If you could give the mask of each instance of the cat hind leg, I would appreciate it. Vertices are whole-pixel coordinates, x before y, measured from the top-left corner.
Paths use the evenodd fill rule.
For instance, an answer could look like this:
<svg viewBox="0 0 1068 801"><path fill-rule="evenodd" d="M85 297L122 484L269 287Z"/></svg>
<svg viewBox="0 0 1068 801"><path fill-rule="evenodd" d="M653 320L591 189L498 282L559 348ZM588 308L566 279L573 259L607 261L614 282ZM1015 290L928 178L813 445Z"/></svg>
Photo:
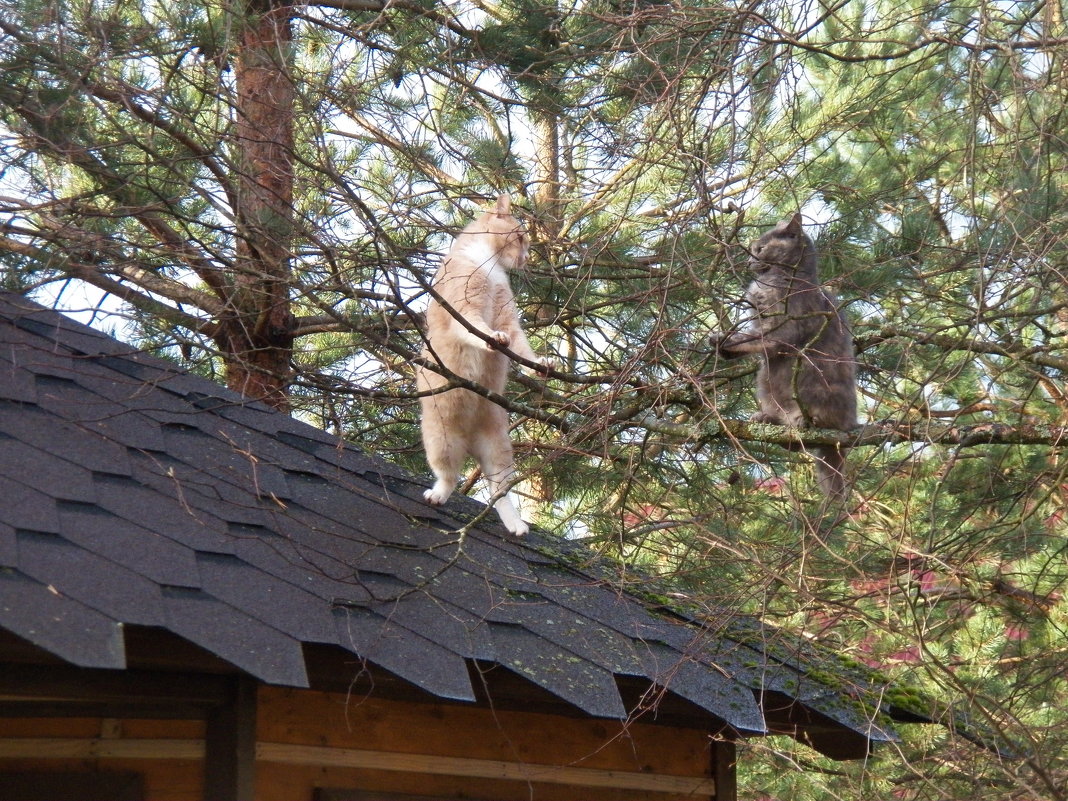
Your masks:
<svg viewBox="0 0 1068 801"><path fill-rule="evenodd" d="M817 484L823 496L828 503L844 506L849 501L850 489L847 473L847 461L844 449L828 447L814 449L814 462Z"/></svg>
<svg viewBox="0 0 1068 801"><path fill-rule="evenodd" d="M490 493L494 499L493 504L507 530L515 536L520 537L529 533L529 525L522 520L510 495L509 488L514 483L515 473L511 443L505 432L503 440L499 437L485 437L475 444L475 455L485 476Z"/></svg>
<svg viewBox="0 0 1068 801"><path fill-rule="evenodd" d="M424 492L424 499L433 506L439 506L445 503L454 490L465 455L459 443L451 442L443 434L428 437L424 432L424 445L428 463L436 479L434 486Z"/></svg>

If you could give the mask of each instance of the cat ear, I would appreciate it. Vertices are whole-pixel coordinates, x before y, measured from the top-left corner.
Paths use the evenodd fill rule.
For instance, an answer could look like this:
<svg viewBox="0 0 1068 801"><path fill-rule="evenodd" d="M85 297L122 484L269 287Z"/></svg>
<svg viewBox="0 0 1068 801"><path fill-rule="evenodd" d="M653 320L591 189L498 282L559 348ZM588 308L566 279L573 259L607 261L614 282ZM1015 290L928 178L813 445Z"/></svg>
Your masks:
<svg viewBox="0 0 1068 801"><path fill-rule="evenodd" d="M786 227L787 232L799 235L802 233L802 215L799 213L795 213L789 221Z"/></svg>
<svg viewBox="0 0 1068 801"><path fill-rule="evenodd" d="M510 216L510 196L506 193L498 196L496 203L496 214L499 216Z"/></svg>

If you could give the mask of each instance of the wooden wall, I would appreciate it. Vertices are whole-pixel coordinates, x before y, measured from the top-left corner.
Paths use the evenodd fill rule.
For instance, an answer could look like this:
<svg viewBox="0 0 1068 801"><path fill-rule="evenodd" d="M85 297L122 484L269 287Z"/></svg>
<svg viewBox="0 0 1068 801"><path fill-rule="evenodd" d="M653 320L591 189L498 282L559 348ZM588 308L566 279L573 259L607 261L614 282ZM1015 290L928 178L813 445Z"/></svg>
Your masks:
<svg viewBox="0 0 1068 801"><path fill-rule="evenodd" d="M144 778L145 797L154 801L189 801L203 798L203 780L202 757L205 725L202 721L70 718L51 717L34 719L0 719L0 773L17 772L94 772L141 773Z"/></svg>
<svg viewBox="0 0 1068 801"><path fill-rule="evenodd" d="M714 744L706 732L652 725L574 718L532 712L498 711L453 704L412 703L306 690L260 687L257 696L255 798L259 801L306 801L409 796L527 801L534 799L606 801L663 801L714 798L712 774L717 764ZM0 722L0 772L102 770L143 773L146 798L156 801L186 801L202 798L205 724L201 721L55 717L34 719L7 718ZM377 795L350 794L353 789Z"/></svg>

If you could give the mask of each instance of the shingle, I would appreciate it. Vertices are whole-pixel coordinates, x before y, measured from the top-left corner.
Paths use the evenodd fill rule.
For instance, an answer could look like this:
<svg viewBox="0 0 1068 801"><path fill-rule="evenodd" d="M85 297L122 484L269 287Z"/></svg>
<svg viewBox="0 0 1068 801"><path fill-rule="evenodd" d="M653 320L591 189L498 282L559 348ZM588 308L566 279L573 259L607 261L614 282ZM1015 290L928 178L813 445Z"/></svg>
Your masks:
<svg viewBox="0 0 1068 801"><path fill-rule="evenodd" d="M37 399L36 382L32 374L22 369L18 363L22 354L22 350L6 342L4 347L0 348L0 398L6 402L17 402L36 403Z"/></svg>
<svg viewBox="0 0 1068 801"><path fill-rule="evenodd" d="M0 441L3 463L1 470L11 479L45 490L56 499L91 503L95 498L92 473L88 469L70 460L60 458L15 439L5 438Z"/></svg>
<svg viewBox="0 0 1068 801"><path fill-rule="evenodd" d="M325 518L338 522L359 523L352 520L364 511L356 507L358 499L338 483L315 474L291 473L286 474L287 497L307 509Z"/></svg>
<svg viewBox="0 0 1068 801"><path fill-rule="evenodd" d="M280 539L269 540L252 537L234 541L234 553L241 560L270 575L292 584L296 587L323 600L323 614L328 613L330 604L336 599L351 599L354 592L353 567L337 559L330 559L320 553L313 552L290 540Z"/></svg>
<svg viewBox="0 0 1068 801"><path fill-rule="evenodd" d="M372 543L369 547L359 546L349 548L353 561L358 569L376 571L380 573L391 573L412 586L424 586L450 565L450 551L441 549L411 548L398 547L393 544Z"/></svg>
<svg viewBox="0 0 1068 801"><path fill-rule="evenodd" d="M423 588L402 594L391 600L368 604L367 608L394 624L433 640L449 651L469 659L492 660L494 653L488 627L483 619L475 617L465 610L455 607L432 595Z"/></svg>
<svg viewBox="0 0 1068 801"><path fill-rule="evenodd" d="M119 444L130 450L140 453L162 452L165 442L159 423L136 411L123 411L103 418L80 422L82 426L108 440Z"/></svg>
<svg viewBox="0 0 1068 801"><path fill-rule="evenodd" d="M146 404L147 389L142 385L126 387L123 395L133 393L120 403L102 395L89 392L80 381L81 377L75 374L73 379L41 374L36 379L38 403L41 409L96 433L105 438L127 446L158 451L163 443L158 423L146 417L138 409ZM105 379L99 383L99 387L114 389Z"/></svg>
<svg viewBox="0 0 1068 801"><path fill-rule="evenodd" d="M317 436L303 428L296 430L279 430L276 435L278 441L307 454L324 463L337 466L341 466L343 462L351 460L350 456L339 446L336 438L330 438L323 432L315 432L323 436Z"/></svg>
<svg viewBox="0 0 1068 801"><path fill-rule="evenodd" d="M620 588L608 585L591 576L561 565L539 565L531 569L538 582L538 592L564 607L580 613L602 624L638 640L644 640L658 635L666 624L663 618L654 615Z"/></svg>
<svg viewBox="0 0 1068 801"><path fill-rule="evenodd" d="M197 387L185 395L185 399L191 406L211 413L221 418L234 423L242 429L266 433L273 440L278 429L277 413L261 403L252 401L220 388L211 387L212 392L206 392L202 382Z"/></svg>
<svg viewBox="0 0 1068 801"><path fill-rule="evenodd" d="M304 687L308 686L301 644L295 639L249 616L202 591L175 587L163 587L163 600L170 630L267 683Z"/></svg>
<svg viewBox="0 0 1068 801"><path fill-rule="evenodd" d="M766 727L763 715L750 689L733 678L694 660L688 655L657 643L647 643L637 649L644 664L644 672L658 685L711 712L739 730L755 732L766 732Z"/></svg>
<svg viewBox="0 0 1068 801"><path fill-rule="evenodd" d="M341 607L334 610L339 642L344 647L438 697L470 701L475 700L465 660L440 646L432 640L415 634L366 609Z"/></svg>
<svg viewBox="0 0 1068 801"><path fill-rule="evenodd" d="M612 674L590 662L567 652L545 647L545 642L525 629L507 624L490 624L489 628L494 647L496 661L591 715L595 717L625 719L627 714Z"/></svg>
<svg viewBox="0 0 1068 801"><path fill-rule="evenodd" d="M314 460L308 459L301 469L286 468L286 484L289 491L288 499L312 511L318 512L323 509L330 509L337 503L329 497L334 491L337 485L320 474L313 471L315 466Z"/></svg>
<svg viewBox="0 0 1068 801"><path fill-rule="evenodd" d="M44 532L56 533L60 532L60 523L55 501L52 497L25 484L0 475L0 496L3 500L2 505L4 522L11 527ZM0 440L0 470L5 470L7 466L3 457L4 442Z"/></svg>
<svg viewBox="0 0 1068 801"><path fill-rule="evenodd" d="M115 351L116 355L92 355L92 363L112 374L116 374L133 380L139 386L152 385L161 380L173 376L173 371L168 369L157 361L146 359L139 353L124 353L120 351Z"/></svg>
<svg viewBox="0 0 1068 801"><path fill-rule="evenodd" d="M188 517L212 521L210 525L221 530L228 524L233 523L249 526L267 527L268 504L250 492L241 492L221 479L213 481L213 474L206 470L198 470L196 466L183 462L175 461L165 454L149 454L152 468L135 473L134 478L141 484L165 498L172 498L184 508L183 521Z"/></svg>
<svg viewBox="0 0 1068 801"><path fill-rule="evenodd" d="M194 551L156 533L110 514L96 505L62 502L57 507L63 537L84 548L143 575L157 583L178 586L199 587L199 578Z"/></svg>
<svg viewBox="0 0 1068 801"><path fill-rule="evenodd" d="M591 582L556 565L534 568L539 578L541 592L565 608L580 611L605 626L634 638L637 653L641 656L647 673L654 668L661 670L664 654L677 654L674 665L699 660L702 670L713 676L727 674L738 689L729 691L725 709L747 725L754 725L756 721L745 706L749 690L761 687L761 673L769 670L764 656L729 640L723 632L652 615L628 596L609 590L600 583ZM712 697L704 704L698 700L700 690L695 691L691 667L675 668L680 677L679 694L709 709L718 702ZM722 683L710 678L708 683L719 687L719 693L728 692ZM649 662L651 653L660 657Z"/></svg>
<svg viewBox="0 0 1068 801"><path fill-rule="evenodd" d="M16 406L9 404L0 404L0 432L57 458L74 462L79 466L90 470L129 475L129 459L125 448L77 424L66 421L35 406L20 404Z"/></svg>
<svg viewBox="0 0 1068 801"><path fill-rule="evenodd" d="M145 509L152 509L152 531L190 549L218 552L232 551L231 537L227 535L226 522L202 510L191 506L175 480L159 480L161 486L153 487L132 477L98 475L93 478L98 508L134 525L145 521ZM140 478L145 478L145 473L139 472Z"/></svg>
<svg viewBox="0 0 1068 801"><path fill-rule="evenodd" d="M434 596L442 599L451 605L469 612L475 619L484 620L496 606L508 599L509 592L486 577L455 569L450 569L437 573L432 582L432 591Z"/></svg>
<svg viewBox="0 0 1068 801"><path fill-rule="evenodd" d="M50 583L61 595L73 598L114 620L127 624L158 626L164 624L159 585L134 572L75 545L60 536L30 532L20 532L18 538L20 571L39 581Z"/></svg>
<svg viewBox="0 0 1068 801"><path fill-rule="evenodd" d="M36 382L40 376L51 376L70 379L75 375L74 368L76 357L69 349L50 341L43 341L38 337L17 327L8 326L4 336L6 356Z"/></svg>
<svg viewBox="0 0 1068 801"><path fill-rule="evenodd" d="M112 668L125 668L125 659L121 628L117 621L108 618L61 594L49 585L8 569L0 569L0 626L67 661L83 667Z"/></svg>
<svg viewBox="0 0 1068 801"><path fill-rule="evenodd" d="M284 472L288 481L291 476L317 478L323 481L333 481L333 475L339 472L338 467L321 462L305 452L281 442L276 436L265 434L259 441L258 456Z"/></svg>
<svg viewBox="0 0 1068 801"><path fill-rule="evenodd" d="M427 519L403 511L403 505L398 506L393 503L381 503L358 494L349 494L351 507L349 516L351 525L377 541L411 550L426 549L434 552L450 548L457 539L451 532L426 523ZM353 501L363 501L358 507Z"/></svg>
<svg viewBox="0 0 1068 801"><path fill-rule="evenodd" d="M46 367L36 366L36 381L37 403L43 409L66 419L98 421L122 412L122 407L103 396L91 393L78 381L77 364L73 360L65 359L62 365L57 363Z"/></svg>
<svg viewBox="0 0 1068 801"><path fill-rule="evenodd" d="M544 597L536 599L516 598L497 604L486 617L489 621L510 623L521 626L552 645L570 652L619 675L645 675L632 640L609 628L600 625L585 617L561 608Z"/></svg>
<svg viewBox="0 0 1068 801"><path fill-rule="evenodd" d="M85 412L99 420L110 411L128 407L131 400L144 396L148 387L155 387L157 383L165 382L168 374L159 369L150 371L139 369L128 371L144 375L144 379L111 369L99 360L91 357L76 357L71 360L69 373L65 373L65 379L78 387L80 395L92 401ZM72 391L69 387L65 390L57 382L55 397L66 399ZM124 360L113 357L108 360L112 365Z"/></svg>
<svg viewBox="0 0 1068 801"><path fill-rule="evenodd" d="M18 303L11 303L10 319L17 328L35 335L47 341L54 342L69 350L79 354L120 353L129 353L129 348L108 337L102 337L94 331L71 321L62 315L42 307L33 308L23 300Z"/></svg>
<svg viewBox="0 0 1068 801"><path fill-rule="evenodd" d="M233 556L222 554L201 553L197 555L203 588L206 592L256 619L265 622L300 641L336 644L336 632L330 618L323 614L324 605L322 599L289 583L283 581Z"/></svg>
<svg viewBox="0 0 1068 801"><path fill-rule="evenodd" d="M251 491L241 492L222 480L214 480L214 475L207 469L198 469L196 465L176 460L166 453L132 454L133 476L137 482L164 498L172 498L183 507L184 513L180 517L183 522L187 518L203 519L206 525L221 527L218 521L264 527L268 523L265 513L270 504L256 497Z"/></svg>
<svg viewBox="0 0 1068 801"><path fill-rule="evenodd" d="M459 564L466 569L473 566L479 574L488 574L504 586L525 585L533 585L536 580L528 562L518 553L505 546L502 538L495 538L479 532L467 536L461 548Z"/></svg>
<svg viewBox="0 0 1068 801"><path fill-rule="evenodd" d="M384 473L376 471L363 471L356 473L338 477L338 486L344 490L355 493L360 498L371 500L397 514L413 519L440 519L444 521L444 528L456 528L454 522L450 520L442 509L428 506L423 499L424 488L411 482L402 482Z"/></svg>

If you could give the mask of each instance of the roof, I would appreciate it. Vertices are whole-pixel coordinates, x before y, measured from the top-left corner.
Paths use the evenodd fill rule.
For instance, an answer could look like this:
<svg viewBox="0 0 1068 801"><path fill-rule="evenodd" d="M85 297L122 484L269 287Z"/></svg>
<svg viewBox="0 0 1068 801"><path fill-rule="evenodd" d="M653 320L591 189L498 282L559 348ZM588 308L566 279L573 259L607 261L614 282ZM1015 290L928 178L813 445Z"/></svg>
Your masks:
<svg viewBox="0 0 1068 801"><path fill-rule="evenodd" d="M521 541L510 537L481 503L459 496L440 508L423 502L425 482L326 433L130 347L17 295L0 293L0 525L0 628L74 666L115 669L126 667L133 630L165 630L266 683L309 687L308 649L327 645L368 662L434 698L476 703L481 666L499 666L561 700L578 715L625 719L653 697L681 700L691 719L711 727L720 720L742 734L810 728L828 732L823 751L843 732L873 741L895 738L888 719L919 720L882 700L884 687L867 674L821 656L782 631L727 613L706 614L700 621L623 582L615 569L580 546L536 530ZM638 696L622 691L628 687L647 688Z"/></svg>

